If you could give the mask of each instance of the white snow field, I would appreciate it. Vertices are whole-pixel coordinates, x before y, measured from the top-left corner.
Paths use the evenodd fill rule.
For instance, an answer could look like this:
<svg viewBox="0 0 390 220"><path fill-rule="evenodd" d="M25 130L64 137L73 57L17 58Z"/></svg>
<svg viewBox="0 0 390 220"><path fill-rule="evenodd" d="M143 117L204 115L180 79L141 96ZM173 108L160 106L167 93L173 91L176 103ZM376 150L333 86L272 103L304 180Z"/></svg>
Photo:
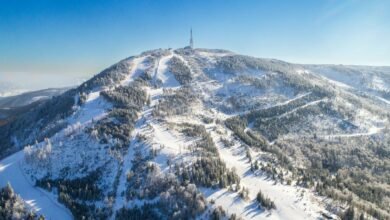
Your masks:
<svg viewBox="0 0 390 220"><path fill-rule="evenodd" d="M57 220L64 220L73 219L72 215L69 210L65 208L62 204L58 203L56 196L45 191L39 188L34 186L25 175L26 175L20 167L20 163L24 157L24 151L20 151L0 161L0 187L6 186L8 182L10 183L16 193L20 195L22 199L26 202L28 207L37 212L44 215L46 219Z"/></svg>
<svg viewBox="0 0 390 220"><path fill-rule="evenodd" d="M172 52L170 55L164 56L160 59L158 61L154 77L154 80L161 80L163 87L167 88L172 87L176 87L180 85L180 83L175 79L174 75L167 70L168 66L167 64L169 61L173 56Z"/></svg>

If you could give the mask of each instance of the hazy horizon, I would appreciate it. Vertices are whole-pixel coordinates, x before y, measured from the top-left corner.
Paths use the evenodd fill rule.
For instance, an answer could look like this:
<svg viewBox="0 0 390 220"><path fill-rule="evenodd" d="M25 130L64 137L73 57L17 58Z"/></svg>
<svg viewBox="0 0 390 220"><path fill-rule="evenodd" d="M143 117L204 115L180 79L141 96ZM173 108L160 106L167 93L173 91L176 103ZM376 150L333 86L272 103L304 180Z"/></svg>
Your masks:
<svg viewBox="0 0 390 220"><path fill-rule="evenodd" d="M33 73L29 72L6 72L4 73L0 72L0 87L3 85L8 85L8 88L12 88L18 91L16 94L23 92L45 89L52 88L58 88L71 87L79 85L93 76L101 72L106 68L119 61L130 56L119 58L119 59L105 66L100 68L93 72L78 73L76 72L63 73L59 74L58 73L36 72ZM390 67L390 65L375 65L353 64L322 63L307 63L291 62L287 60L283 60L283 61L291 63L307 65L334 65L357 66L387 67ZM275 59L282 60L277 58L271 57L259 57L258 58ZM129 56L137 55L145 51L154 49L147 49L136 54L132 54ZM227 49L225 48L198 48L201 49ZM229 50L230 51L239 54L238 52ZM163 49L168 49L166 48L160 48ZM241 54L244 55L249 55L247 54Z"/></svg>
<svg viewBox="0 0 390 220"><path fill-rule="evenodd" d="M0 11L0 82L19 84L29 89L68 86L86 79L125 57L138 54L146 50L161 48L179 48L188 45L190 27L193 27L195 47L225 49L241 54L264 58L272 58L294 63L390 66L390 27L387 23L390 18L390 2L377 0L369 1L354 0L338 1L330 0L293 2L284 0L272 1L255 1L251 0L239 1L141 1L57 1L39 0L37 1L1 1L3 6Z"/></svg>

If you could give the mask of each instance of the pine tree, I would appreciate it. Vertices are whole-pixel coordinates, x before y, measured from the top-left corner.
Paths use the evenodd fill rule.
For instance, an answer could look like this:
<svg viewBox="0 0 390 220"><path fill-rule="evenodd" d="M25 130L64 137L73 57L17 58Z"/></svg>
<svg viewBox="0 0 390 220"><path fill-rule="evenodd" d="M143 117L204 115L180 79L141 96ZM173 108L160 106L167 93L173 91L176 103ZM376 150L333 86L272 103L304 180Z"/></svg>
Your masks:
<svg viewBox="0 0 390 220"><path fill-rule="evenodd" d="M351 205L346 211L342 217L342 220L354 220L355 212L353 207Z"/></svg>

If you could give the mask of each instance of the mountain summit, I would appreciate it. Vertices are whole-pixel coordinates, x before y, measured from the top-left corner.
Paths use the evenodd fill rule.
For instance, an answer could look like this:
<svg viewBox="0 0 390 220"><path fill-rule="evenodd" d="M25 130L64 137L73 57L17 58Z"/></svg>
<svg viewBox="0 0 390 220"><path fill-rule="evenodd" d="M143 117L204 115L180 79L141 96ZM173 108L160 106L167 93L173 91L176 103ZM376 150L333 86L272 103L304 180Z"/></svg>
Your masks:
<svg viewBox="0 0 390 220"><path fill-rule="evenodd" d="M35 200L27 205L48 218L63 219L140 219L239 219L304 219L335 218L356 215L370 216L380 219L389 218L390 196L390 134L389 130L390 108L390 67L293 64L273 59L261 59L222 50L184 48L175 50L167 49L152 50L125 59L104 70L79 86L40 104L11 122L0 127L0 154L3 159L0 164L1 186L9 182L24 201Z"/></svg>

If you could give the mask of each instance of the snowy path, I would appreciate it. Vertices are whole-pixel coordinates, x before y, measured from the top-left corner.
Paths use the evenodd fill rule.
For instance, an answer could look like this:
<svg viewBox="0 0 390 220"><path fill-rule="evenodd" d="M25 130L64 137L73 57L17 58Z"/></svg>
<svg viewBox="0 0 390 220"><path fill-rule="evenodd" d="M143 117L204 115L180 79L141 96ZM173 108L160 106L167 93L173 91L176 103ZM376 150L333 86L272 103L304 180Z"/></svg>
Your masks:
<svg viewBox="0 0 390 220"><path fill-rule="evenodd" d="M311 92L308 92L297 96L282 103L274 105L275 106L271 106L273 107L286 105L292 102L307 96L311 94Z"/></svg>
<svg viewBox="0 0 390 220"><path fill-rule="evenodd" d="M58 220L62 220L73 219L73 218L69 210L62 205L58 203L55 197L49 193L37 187L35 187L29 181L20 167L20 163L24 157L24 151L20 151L4 159L0 163L0 187L4 187L9 182L14 189L16 193L20 195L23 200L28 204L28 206L39 213L44 215L47 219Z"/></svg>
<svg viewBox="0 0 390 220"><path fill-rule="evenodd" d="M325 138L329 139L334 138L352 137L367 136L373 135L379 133L385 127L380 128L376 127L371 127L368 132L362 133L343 134L323 135L318 135L318 137Z"/></svg>
<svg viewBox="0 0 390 220"><path fill-rule="evenodd" d="M257 110L265 110L270 109L275 107L287 105L292 102L305 97L311 94L311 92L309 92L297 96L293 98L288 100L265 108L261 108L248 110L243 111L235 113L236 114L231 114L231 116L245 115ZM304 108L311 105L317 104L318 102L325 101L325 99L320 99L322 100L318 100L311 102L307 103L304 105L298 107L290 111L278 116L270 117L271 118L282 117L288 114L292 113L301 108Z"/></svg>
<svg viewBox="0 0 390 220"><path fill-rule="evenodd" d="M374 96L374 97L383 102L389 105L390 105L390 101L388 101L388 100L383 98L379 96Z"/></svg>
<svg viewBox="0 0 390 220"><path fill-rule="evenodd" d="M296 108L290 111L289 111L277 116L268 118L266 119L277 118L281 118L293 113L301 109L305 108L309 106L315 105L319 103L327 100L327 98L323 98L325 99L322 99L310 102Z"/></svg>

